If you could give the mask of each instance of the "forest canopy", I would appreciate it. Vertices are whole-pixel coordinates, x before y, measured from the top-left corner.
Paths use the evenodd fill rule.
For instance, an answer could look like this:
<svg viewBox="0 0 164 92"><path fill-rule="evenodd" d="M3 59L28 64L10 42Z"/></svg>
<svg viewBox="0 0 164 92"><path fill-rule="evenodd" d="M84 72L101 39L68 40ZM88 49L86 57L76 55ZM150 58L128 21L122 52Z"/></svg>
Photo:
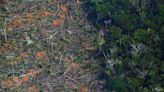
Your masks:
<svg viewBox="0 0 164 92"><path fill-rule="evenodd" d="M106 75L108 75L107 81L107 90L119 92L159 92L163 91L164 84L162 78L164 73L162 68L164 59L164 29L164 5L162 0L91 0L85 2L82 7L83 7L85 12L87 12L87 18L98 30L102 30L104 34L103 38L103 43L99 46L98 44L99 52L104 54L97 57L102 62L106 64L105 71L106 69ZM97 40L97 43L100 43L101 40Z"/></svg>

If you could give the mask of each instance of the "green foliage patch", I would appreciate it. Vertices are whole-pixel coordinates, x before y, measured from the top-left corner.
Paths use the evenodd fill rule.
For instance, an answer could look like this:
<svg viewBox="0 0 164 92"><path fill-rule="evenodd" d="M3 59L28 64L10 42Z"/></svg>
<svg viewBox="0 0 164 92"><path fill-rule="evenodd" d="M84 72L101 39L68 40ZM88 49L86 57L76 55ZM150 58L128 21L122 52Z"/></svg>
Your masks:
<svg viewBox="0 0 164 92"><path fill-rule="evenodd" d="M163 74L162 71L164 71L162 67L164 59L164 48L163 50L164 44L163 45L164 37L163 23L164 19L164 4L159 0L91 0L86 3L91 6L86 9L88 10L84 9L89 13L88 16L89 18L90 14L95 14L96 19L94 18L93 24L99 29L103 29L107 30L103 39L103 44L97 46L101 46L100 52L104 53L104 58L100 61L106 63L106 67L105 68L107 72L108 77L107 82L107 91L126 92L162 92L164 87L162 79ZM107 26L104 21L110 21ZM97 40L97 43L102 43L102 40ZM102 58L101 56L97 58ZM105 62L104 61L105 58Z"/></svg>

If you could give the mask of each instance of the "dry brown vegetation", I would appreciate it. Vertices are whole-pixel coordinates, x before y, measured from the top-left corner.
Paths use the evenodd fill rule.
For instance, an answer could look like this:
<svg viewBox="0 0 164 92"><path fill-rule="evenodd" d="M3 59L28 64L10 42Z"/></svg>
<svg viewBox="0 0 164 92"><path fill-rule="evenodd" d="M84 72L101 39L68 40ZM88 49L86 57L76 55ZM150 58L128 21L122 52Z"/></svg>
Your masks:
<svg viewBox="0 0 164 92"><path fill-rule="evenodd" d="M2 37L0 40L0 91L5 92L41 92L39 91L48 92L95 92L97 91L93 88L98 86L98 83L94 81L96 77L95 78L96 70L97 66L94 61L89 59L89 54L95 51L96 47L94 47L94 40L96 36L91 33L88 33L84 30L92 30L92 28L89 24L85 19L82 11L78 4L82 3L78 0L73 0L69 1L65 0L29 0L27 3L26 0L2 0L3 4L0 7L5 8L0 10L0 28L2 31L0 34Z"/></svg>

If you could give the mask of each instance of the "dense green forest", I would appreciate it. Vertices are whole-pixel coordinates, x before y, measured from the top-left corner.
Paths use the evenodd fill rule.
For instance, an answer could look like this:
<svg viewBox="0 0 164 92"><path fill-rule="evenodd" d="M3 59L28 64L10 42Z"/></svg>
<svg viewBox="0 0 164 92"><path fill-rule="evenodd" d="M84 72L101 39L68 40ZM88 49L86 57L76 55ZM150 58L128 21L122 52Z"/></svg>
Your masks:
<svg viewBox="0 0 164 92"><path fill-rule="evenodd" d="M164 85L164 66L164 62L163 64L164 58L164 2L161 0L90 0L85 2L82 6L85 12L87 12L87 17L90 22L96 27L98 31L101 31L102 37L97 38L97 48L99 48L98 53L102 53L95 58L99 58L99 62L103 62L107 65L103 66L106 71L104 77L107 80L106 85L106 91L117 92L162 92Z"/></svg>

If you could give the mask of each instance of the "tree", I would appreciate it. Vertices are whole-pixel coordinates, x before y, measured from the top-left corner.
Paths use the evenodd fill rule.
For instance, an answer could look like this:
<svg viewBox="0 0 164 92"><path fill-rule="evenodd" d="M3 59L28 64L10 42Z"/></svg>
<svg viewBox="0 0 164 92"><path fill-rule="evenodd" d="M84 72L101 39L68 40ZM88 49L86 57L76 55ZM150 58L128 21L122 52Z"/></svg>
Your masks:
<svg viewBox="0 0 164 92"><path fill-rule="evenodd" d="M163 45L164 39L164 27L163 23L164 17L164 5L161 0L91 0L86 3L90 6L86 8L88 13L93 15L95 19L89 22L93 22L94 26L99 29L105 28L109 31L106 34L104 44L102 44L102 49L98 52L102 52L104 54L104 58L101 56L97 58L103 58L102 63L105 58L107 60L105 68L107 72L108 77L107 81L107 85L110 91L125 92L143 92L158 91L159 92L163 90L163 83L161 82L162 78L162 62L164 59L164 49L163 51L164 43ZM106 26L104 21L110 21L110 25ZM110 72L113 72L112 76Z"/></svg>

